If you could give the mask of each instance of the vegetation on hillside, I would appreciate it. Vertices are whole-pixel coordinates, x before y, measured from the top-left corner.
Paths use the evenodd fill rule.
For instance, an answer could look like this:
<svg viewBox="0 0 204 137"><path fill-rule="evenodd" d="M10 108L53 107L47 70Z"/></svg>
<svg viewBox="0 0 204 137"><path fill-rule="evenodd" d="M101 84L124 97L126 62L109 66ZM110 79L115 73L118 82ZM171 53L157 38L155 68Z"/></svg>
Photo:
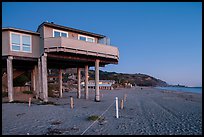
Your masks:
<svg viewBox="0 0 204 137"><path fill-rule="evenodd" d="M101 71L100 69L99 76L100 80L115 80L116 82L116 84L123 85L125 85L125 83L129 83L133 85L134 86L168 86L168 84L166 82L148 75L144 74L137 73L133 74L119 73L113 72ZM30 81L30 77L29 73L26 73L22 75L14 80L14 86L23 86L26 82ZM65 81L69 80L68 75L69 77L69 74L77 75L75 69L71 70L69 70L69 72L63 75L63 81ZM94 80L95 78L95 71L93 70L89 70L89 80ZM84 73L83 69L81 73L82 77L82 81L84 78ZM49 86L48 89L49 91L53 89L54 88ZM56 73L58 76L58 72L56 69Z"/></svg>
<svg viewBox="0 0 204 137"><path fill-rule="evenodd" d="M161 80L145 74L135 73L137 74L132 74L118 73L114 72L100 71L99 74L100 80L115 80L117 84L125 85L123 84L125 83L129 83L133 85L134 86L163 86L167 86L168 84L164 81ZM95 71L94 70L90 70L89 73L89 79L94 79L95 75Z"/></svg>

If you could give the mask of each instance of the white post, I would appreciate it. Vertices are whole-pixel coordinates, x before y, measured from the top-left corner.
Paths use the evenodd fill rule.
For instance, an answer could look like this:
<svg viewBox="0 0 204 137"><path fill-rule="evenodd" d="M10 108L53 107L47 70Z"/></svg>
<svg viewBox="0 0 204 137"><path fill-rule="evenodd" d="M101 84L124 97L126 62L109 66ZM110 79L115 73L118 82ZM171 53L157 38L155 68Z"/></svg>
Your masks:
<svg viewBox="0 0 204 137"><path fill-rule="evenodd" d="M120 117L118 115L118 97L115 98L116 102L116 118Z"/></svg>

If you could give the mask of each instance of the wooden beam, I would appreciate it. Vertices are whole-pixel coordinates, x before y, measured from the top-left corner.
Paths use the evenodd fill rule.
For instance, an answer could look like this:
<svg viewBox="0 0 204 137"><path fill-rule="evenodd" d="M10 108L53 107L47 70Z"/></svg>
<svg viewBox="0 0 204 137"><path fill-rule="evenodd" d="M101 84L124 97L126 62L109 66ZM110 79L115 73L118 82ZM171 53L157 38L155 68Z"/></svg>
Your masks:
<svg viewBox="0 0 204 137"><path fill-rule="evenodd" d="M16 60L20 60L33 61L37 62L38 60L38 58L24 57L17 56L13 56L13 59Z"/></svg>
<svg viewBox="0 0 204 137"><path fill-rule="evenodd" d="M48 53L48 58L56 59L60 59L73 61L84 62L95 62L96 59L99 59L101 63L108 64L118 64L118 61L115 59L111 59L99 57L92 56L82 55L77 54L77 55L71 53L67 54L63 53L65 52L59 52L61 53L56 54L58 53Z"/></svg>

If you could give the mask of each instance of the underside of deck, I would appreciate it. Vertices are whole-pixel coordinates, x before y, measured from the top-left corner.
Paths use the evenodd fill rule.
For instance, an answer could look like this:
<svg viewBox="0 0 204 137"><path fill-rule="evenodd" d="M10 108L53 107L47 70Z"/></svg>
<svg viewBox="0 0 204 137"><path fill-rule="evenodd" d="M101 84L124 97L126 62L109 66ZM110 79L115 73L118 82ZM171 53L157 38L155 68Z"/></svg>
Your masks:
<svg viewBox="0 0 204 137"><path fill-rule="evenodd" d="M48 100L48 82L47 77L48 73L47 72L48 69L59 69L60 90L60 97L62 97L62 69L75 68L77 68L77 81L78 85L77 90L77 98L81 98L81 70L84 69L85 75L85 98L88 99L88 73L89 67L95 67L95 101L100 101L99 94L99 67L103 67L108 64L116 64L118 63L117 59L87 55L57 51L59 52L51 52L43 53L43 55L39 58L22 57L16 56L3 56L2 59L2 72L7 72L7 76L8 92L9 101L11 102L14 100L13 95L14 95L13 86L13 76L14 70L29 71L31 72L31 78L32 88L36 97L41 99L45 101L46 103Z"/></svg>

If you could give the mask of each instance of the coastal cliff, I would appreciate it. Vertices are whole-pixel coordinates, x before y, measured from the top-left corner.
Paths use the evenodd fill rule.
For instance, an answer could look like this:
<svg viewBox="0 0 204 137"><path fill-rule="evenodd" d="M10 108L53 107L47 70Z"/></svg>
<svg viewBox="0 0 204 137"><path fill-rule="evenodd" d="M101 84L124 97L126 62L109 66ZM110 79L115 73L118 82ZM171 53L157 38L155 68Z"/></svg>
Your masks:
<svg viewBox="0 0 204 137"><path fill-rule="evenodd" d="M164 81L161 80L145 74L137 73L133 74L121 73L112 72L102 71L100 69L99 78L100 76L100 80L115 80L116 82L116 83L120 84L129 83L136 86L136 85L139 86L154 86L152 87L159 86L168 86L168 84ZM89 70L89 79L94 79L95 73L95 71L93 70Z"/></svg>

